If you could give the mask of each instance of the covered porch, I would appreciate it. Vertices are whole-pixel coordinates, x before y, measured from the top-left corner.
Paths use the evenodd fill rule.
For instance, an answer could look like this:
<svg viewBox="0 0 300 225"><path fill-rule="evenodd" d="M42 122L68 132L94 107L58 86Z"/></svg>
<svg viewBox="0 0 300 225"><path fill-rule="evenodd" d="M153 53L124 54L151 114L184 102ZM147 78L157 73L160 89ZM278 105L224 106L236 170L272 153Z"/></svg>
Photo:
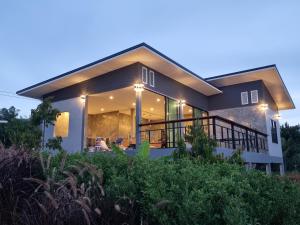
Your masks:
<svg viewBox="0 0 300 225"><path fill-rule="evenodd" d="M244 151L264 153L268 152L267 135L259 131L218 116L209 116L207 112L191 105L183 99L176 99L166 96L145 88L141 83L132 87L123 88L110 91L86 96L85 117L84 121L85 127L84 137L85 145L90 151L105 150L110 151L112 144L116 144L124 150L135 149L142 141L149 141L151 149L168 149L177 147L177 141L179 137L185 138L188 127L197 123L202 126L207 135L216 141L219 147L230 149L239 149ZM101 146L100 142L106 145L105 149Z"/></svg>

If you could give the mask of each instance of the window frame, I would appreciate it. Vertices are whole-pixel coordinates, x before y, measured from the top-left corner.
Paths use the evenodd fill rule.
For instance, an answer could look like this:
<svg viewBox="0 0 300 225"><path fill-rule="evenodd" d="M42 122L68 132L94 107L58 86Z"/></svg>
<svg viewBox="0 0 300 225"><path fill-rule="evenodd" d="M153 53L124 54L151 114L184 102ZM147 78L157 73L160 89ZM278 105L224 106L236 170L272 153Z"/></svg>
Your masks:
<svg viewBox="0 0 300 225"><path fill-rule="evenodd" d="M54 123L53 133L53 137L60 137L65 138L69 137L70 123L70 112L64 111L65 112L60 112L56 117L56 121ZM57 133L57 119L62 115L60 114L65 114L63 113L67 113L68 117L66 118L68 118L67 123L67 127L66 125L67 131L65 133L67 134L65 135L59 135L55 134Z"/></svg>
<svg viewBox="0 0 300 225"><path fill-rule="evenodd" d="M251 103L254 104L258 103L259 101L259 99L258 90L251 90ZM256 97L254 102L254 95L255 97L254 93L256 93Z"/></svg>
<svg viewBox="0 0 300 225"><path fill-rule="evenodd" d="M277 124L276 120L271 119L271 133L272 143L274 143L278 144L278 135L277 128Z"/></svg>
<svg viewBox="0 0 300 225"><path fill-rule="evenodd" d="M154 71L150 70L149 71L149 84L151 87L155 87L155 75Z"/></svg>
<svg viewBox="0 0 300 225"><path fill-rule="evenodd" d="M249 103L249 96L248 91L245 91L241 92L241 104L244 105L248 105ZM246 100L248 101L244 102L243 100L245 99L243 98L245 94L246 98L247 96Z"/></svg>
<svg viewBox="0 0 300 225"><path fill-rule="evenodd" d="M148 69L146 67L142 67L142 81L144 84L148 84Z"/></svg>

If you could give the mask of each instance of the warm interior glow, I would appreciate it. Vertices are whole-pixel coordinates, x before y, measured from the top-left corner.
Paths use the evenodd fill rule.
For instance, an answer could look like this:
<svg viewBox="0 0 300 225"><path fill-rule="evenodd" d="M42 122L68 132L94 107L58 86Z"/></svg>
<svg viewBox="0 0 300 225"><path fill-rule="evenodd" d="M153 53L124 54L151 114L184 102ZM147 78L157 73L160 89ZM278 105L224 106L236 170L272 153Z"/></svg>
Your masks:
<svg viewBox="0 0 300 225"><path fill-rule="evenodd" d="M154 108L150 108L150 111L154 111Z"/></svg>
<svg viewBox="0 0 300 225"><path fill-rule="evenodd" d="M103 112L104 110L104 108L99 109Z"/></svg>
<svg viewBox="0 0 300 225"><path fill-rule="evenodd" d="M134 106L137 104L134 102L131 104Z"/></svg>
<svg viewBox="0 0 300 225"><path fill-rule="evenodd" d="M160 102L160 98L157 98L157 102Z"/></svg>
<svg viewBox="0 0 300 225"><path fill-rule="evenodd" d="M69 125L69 112L62 112L57 116L54 128L54 136L57 137L68 137Z"/></svg>
<svg viewBox="0 0 300 225"><path fill-rule="evenodd" d="M109 99L113 100L115 98L112 96L110 96Z"/></svg>

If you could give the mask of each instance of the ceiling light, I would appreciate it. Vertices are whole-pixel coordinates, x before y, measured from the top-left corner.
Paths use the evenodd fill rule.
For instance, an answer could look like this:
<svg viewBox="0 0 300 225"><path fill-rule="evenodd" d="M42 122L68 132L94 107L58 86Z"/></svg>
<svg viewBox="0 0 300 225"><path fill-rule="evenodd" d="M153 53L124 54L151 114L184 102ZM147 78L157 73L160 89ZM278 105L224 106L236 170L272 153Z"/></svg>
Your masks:
<svg viewBox="0 0 300 225"><path fill-rule="evenodd" d="M109 96L109 99L113 100L115 98L113 96Z"/></svg>
<svg viewBox="0 0 300 225"><path fill-rule="evenodd" d="M154 111L154 108L150 108L150 111Z"/></svg>
<svg viewBox="0 0 300 225"><path fill-rule="evenodd" d="M134 106L137 104L134 102L131 104Z"/></svg>
<svg viewBox="0 0 300 225"><path fill-rule="evenodd" d="M192 109L189 109L189 112L192 112Z"/></svg>
<svg viewBox="0 0 300 225"><path fill-rule="evenodd" d="M156 98L158 99L155 101L160 102L160 98Z"/></svg>
<svg viewBox="0 0 300 225"><path fill-rule="evenodd" d="M99 109L102 111L104 111L104 108Z"/></svg>

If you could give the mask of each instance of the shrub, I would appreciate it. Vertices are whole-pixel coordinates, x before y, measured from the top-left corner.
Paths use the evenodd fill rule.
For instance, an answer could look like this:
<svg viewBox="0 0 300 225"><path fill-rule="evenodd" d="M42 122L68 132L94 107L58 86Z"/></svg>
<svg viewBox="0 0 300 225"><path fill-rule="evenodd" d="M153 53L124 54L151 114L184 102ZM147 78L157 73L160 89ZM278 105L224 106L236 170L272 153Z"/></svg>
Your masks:
<svg viewBox="0 0 300 225"><path fill-rule="evenodd" d="M135 214L137 218L141 218L145 224L299 224L300 190L296 185L288 181L268 176L256 171L247 171L238 165L226 163L209 163L200 160L183 158L173 161L163 159L157 160L124 157L112 157L108 155L98 153L93 155L83 154L70 155L66 160L66 166L68 167L81 161L91 163L103 171L104 186L107 198L111 199L115 202L122 198L129 199L133 202ZM134 221L137 225L138 219Z"/></svg>

